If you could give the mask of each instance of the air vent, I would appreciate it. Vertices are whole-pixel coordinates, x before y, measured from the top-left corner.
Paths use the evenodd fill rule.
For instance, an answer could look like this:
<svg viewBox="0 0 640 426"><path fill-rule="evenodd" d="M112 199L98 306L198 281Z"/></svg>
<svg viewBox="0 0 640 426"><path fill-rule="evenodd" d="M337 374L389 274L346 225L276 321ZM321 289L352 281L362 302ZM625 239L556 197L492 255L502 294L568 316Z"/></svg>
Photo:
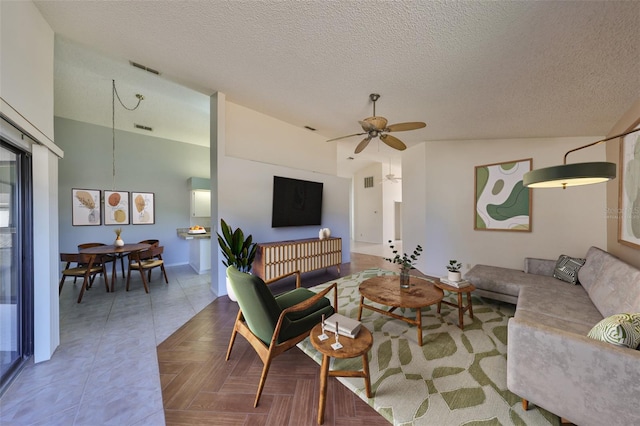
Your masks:
<svg viewBox="0 0 640 426"><path fill-rule="evenodd" d="M303 127L311 131L315 131L318 129L309 126L307 125L306 125Z"/></svg>
<svg viewBox="0 0 640 426"><path fill-rule="evenodd" d="M369 177L365 177L364 180L364 188L372 188L374 185L373 176Z"/></svg>
<svg viewBox="0 0 640 426"><path fill-rule="evenodd" d="M160 72L156 70L143 65L132 61L130 61L130 64L135 67L148 72L156 75L160 75Z"/></svg>
<svg viewBox="0 0 640 426"><path fill-rule="evenodd" d="M154 130L150 127L139 124L134 123L134 127L137 129L148 131L150 132Z"/></svg>

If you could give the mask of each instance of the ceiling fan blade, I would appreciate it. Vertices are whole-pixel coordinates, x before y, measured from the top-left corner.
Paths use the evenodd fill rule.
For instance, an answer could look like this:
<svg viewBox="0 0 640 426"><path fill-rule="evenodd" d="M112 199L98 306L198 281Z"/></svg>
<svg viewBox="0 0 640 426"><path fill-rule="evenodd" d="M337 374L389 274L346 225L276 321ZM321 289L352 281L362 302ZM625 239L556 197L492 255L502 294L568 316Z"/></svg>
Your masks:
<svg viewBox="0 0 640 426"><path fill-rule="evenodd" d="M404 131L413 130L426 127L426 123L422 122L405 122L403 123L398 123L390 125L384 130L390 132Z"/></svg>
<svg viewBox="0 0 640 426"><path fill-rule="evenodd" d="M370 137L366 137L368 138L363 139L357 146L354 152L355 153L357 154L364 150L371 140L372 138Z"/></svg>
<svg viewBox="0 0 640 426"><path fill-rule="evenodd" d="M380 135L380 139L386 144L392 148L399 150L405 150L406 146L402 141L395 137L387 134L382 134L384 135Z"/></svg>
<svg viewBox="0 0 640 426"><path fill-rule="evenodd" d="M363 135L367 133L368 132L360 132L362 133L350 134L352 135L343 136L327 140L326 142L329 142L338 140L348 138L350 137Z"/></svg>

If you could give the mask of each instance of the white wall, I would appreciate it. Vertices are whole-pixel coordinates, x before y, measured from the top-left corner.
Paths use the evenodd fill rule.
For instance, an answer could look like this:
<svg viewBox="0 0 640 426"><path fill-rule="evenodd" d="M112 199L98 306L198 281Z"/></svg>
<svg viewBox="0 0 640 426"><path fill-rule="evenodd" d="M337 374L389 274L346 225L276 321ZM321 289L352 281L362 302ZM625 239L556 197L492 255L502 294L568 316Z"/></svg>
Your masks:
<svg viewBox="0 0 640 426"><path fill-rule="evenodd" d="M354 222L353 239L360 242L379 243L383 243L383 219L384 215L383 200L383 186L378 183L382 181L382 167L381 163L375 163L361 169L355 173L353 178L354 194ZM373 187L364 188L364 180L367 177L373 177Z"/></svg>
<svg viewBox="0 0 640 426"><path fill-rule="evenodd" d="M333 175L306 170L298 166L312 163L315 170L335 170L335 156L319 156L309 145L314 144L317 138L315 134L308 132L300 132L296 145L291 145L286 140L282 143L280 135L298 133L298 128L274 119L266 119L259 113L224 101L224 94L218 93L212 97L211 105L212 117L216 115L218 122L211 125L212 149L217 146L217 170L213 167L215 158L211 157L212 169L212 186L217 184L217 195L212 203L212 218L217 231L221 217L234 228L240 227L246 234L252 234L254 242L264 242L312 238L317 238L319 228L329 227L333 236L342 238L343 251L342 262L350 262L349 212L350 180ZM318 227L313 226L299 227L271 228L272 190L274 175L323 183L322 225ZM266 147L276 155L278 161L293 165L268 164L266 155L258 161L254 159L238 158L229 153L237 153L237 144L248 147L253 146ZM225 278L225 269L221 262L222 256L216 253L217 259L212 256L212 291L218 295L226 295ZM260 122L260 132L247 131L246 127ZM237 124L245 122L245 127Z"/></svg>
<svg viewBox="0 0 640 426"><path fill-rule="evenodd" d="M620 167L620 139L615 139L606 143L607 157L607 161L618 164L618 168L617 172L618 178L607 182L607 207L609 212L615 212L608 215L607 226L607 251L627 262L639 268L640 268L640 250L636 247L626 245L619 243L619 217L618 213L619 207L619 189L621 172ZM634 128L640 124L640 97L616 124L606 136L609 137L623 133Z"/></svg>
<svg viewBox="0 0 640 426"><path fill-rule="evenodd" d="M449 259L456 258L463 263L465 272L473 264L486 264L521 269L524 257L556 258L561 254L584 256L591 244L606 249L606 185L594 185L565 189L534 189L532 203L532 232L474 231L474 180L475 166L523 159L533 157L533 169L561 164L564 153L568 150L596 140L599 137L577 137L573 138L430 142L408 150L403 156L404 214L403 249L410 252L417 243L426 248L417 265L423 273L442 276L446 271L445 266ZM597 146L571 155L568 162L595 161L604 160L604 147Z"/></svg>
<svg viewBox="0 0 640 426"><path fill-rule="evenodd" d="M54 96L53 72L54 54L54 33L31 1L14 2L2 1L0 5L0 43L1 47L0 74L0 111L25 131L60 156L62 152L54 143L53 108Z"/></svg>
<svg viewBox="0 0 640 426"><path fill-rule="evenodd" d="M62 150L54 144L53 105L54 33L32 2L11 2L1 1L0 6L0 110L5 116L42 145L33 145L33 202L34 220L33 257L35 267L34 278L34 358L36 363L49 359L59 344L59 322L57 284L58 270L57 185L58 157L62 157Z"/></svg>
<svg viewBox="0 0 640 426"><path fill-rule="evenodd" d="M241 158L254 161L280 165L332 175L337 174L336 145L327 143L324 137L300 126L296 126L230 102L226 102L226 147L225 152L226 156Z"/></svg>
<svg viewBox="0 0 640 426"><path fill-rule="evenodd" d="M382 221L382 242L386 244L390 240L394 240L396 234L395 230L396 208L396 202L402 202L402 186L401 181L393 182L383 178L383 180L375 183L382 187L383 194L382 209L383 214ZM393 172L396 177L400 176L399 172L394 170ZM385 175L389 173L385 167L382 175Z"/></svg>

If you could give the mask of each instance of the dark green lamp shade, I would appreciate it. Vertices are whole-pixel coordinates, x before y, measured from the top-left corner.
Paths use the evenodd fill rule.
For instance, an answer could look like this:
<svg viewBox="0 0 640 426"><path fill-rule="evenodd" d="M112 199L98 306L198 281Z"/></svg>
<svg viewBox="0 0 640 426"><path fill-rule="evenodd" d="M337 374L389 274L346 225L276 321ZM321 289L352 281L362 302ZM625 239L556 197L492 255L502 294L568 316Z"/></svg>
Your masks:
<svg viewBox="0 0 640 426"><path fill-rule="evenodd" d="M604 182L616 178L616 164L607 162L590 162L588 163L574 163L533 170L525 174L523 178L523 186L531 188L548 188L584 185Z"/></svg>

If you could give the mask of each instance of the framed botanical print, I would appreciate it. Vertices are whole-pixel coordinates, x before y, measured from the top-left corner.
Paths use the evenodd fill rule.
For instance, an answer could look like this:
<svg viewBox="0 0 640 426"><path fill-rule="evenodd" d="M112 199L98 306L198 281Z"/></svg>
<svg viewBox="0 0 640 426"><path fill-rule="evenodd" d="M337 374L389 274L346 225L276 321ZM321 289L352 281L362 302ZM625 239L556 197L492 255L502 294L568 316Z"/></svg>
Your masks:
<svg viewBox="0 0 640 426"><path fill-rule="evenodd" d="M129 224L129 191L110 191L104 190L104 221L105 225L125 225Z"/></svg>
<svg viewBox="0 0 640 426"><path fill-rule="evenodd" d="M132 224L155 224L155 206L154 193L142 192L131 192L132 209L131 218Z"/></svg>
<svg viewBox="0 0 640 426"><path fill-rule="evenodd" d="M640 132L636 132L628 135L623 138L620 144L619 179L619 195L618 214L619 230L618 241L622 244L636 248L640 248ZM640 127L640 123L636 123L636 129Z"/></svg>
<svg viewBox="0 0 640 426"><path fill-rule="evenodd" d="M532 209L531 190L523 185L523 175L532 169L532 158L514 161L484 165L475 167L475 177L474 230L531 232L531 215Z"/></svg>
<svg viewBox="0 0 640 426"><path fill-rule="evenodd" d="M74 188L72 191L72 226L97 226L101 225L101 190L83 189L78 189Z"/></svg>

